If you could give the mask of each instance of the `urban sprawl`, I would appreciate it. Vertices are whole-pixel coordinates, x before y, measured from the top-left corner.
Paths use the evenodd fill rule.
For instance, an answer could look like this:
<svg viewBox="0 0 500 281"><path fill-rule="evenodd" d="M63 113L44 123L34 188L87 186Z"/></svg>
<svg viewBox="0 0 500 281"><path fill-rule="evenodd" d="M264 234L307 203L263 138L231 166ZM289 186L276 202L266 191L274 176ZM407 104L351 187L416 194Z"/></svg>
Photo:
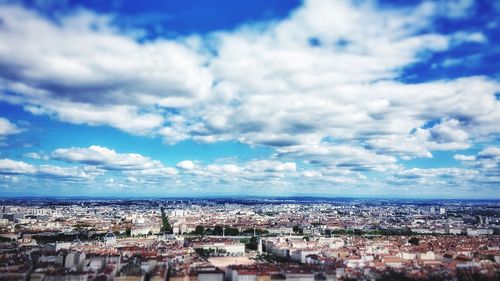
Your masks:
<svg viewBox="0 0 500 281"><path fill-rule="evenodd" d="M246 199L81 200L21 199L0 201L0 280L104 280L237 281L401 280L500 280L500 201L377 200L359 199L256 198Z"/></svg>

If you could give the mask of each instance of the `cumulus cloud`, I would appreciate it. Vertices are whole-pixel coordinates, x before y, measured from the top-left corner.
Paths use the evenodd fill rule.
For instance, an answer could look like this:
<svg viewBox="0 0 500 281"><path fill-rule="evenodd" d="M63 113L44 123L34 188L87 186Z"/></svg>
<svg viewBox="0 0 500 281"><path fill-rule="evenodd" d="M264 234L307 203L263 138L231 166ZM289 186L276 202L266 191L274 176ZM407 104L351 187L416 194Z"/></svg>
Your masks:
<svg viewBox="0 0 500 281"><path fill-rule="evenodd" d="M171 177L178 174L178 170L174 168L170 167L161 167L157 168L152 168L141 170L134 170L124 171L124 173L129 175L133 175L137 177Z"/></svg>
<svg viewBox="0 0 500 281"><path fill-rule="evenodd" d="M500 102L494 95L500 91L499 81L479 76L412 83L404 83L403 70L426 59L432 52L441 52L465 43L488 43L485 33L459 30L448 35L434 32L433 21L442 17L455 20L468 16L476 4L467 0L426 2L409 9L383 8L371 1L345 1L309 0L283 20L241 26L233 30L173 39L157 39L140 43L131 34L124 34L112 25L112 16L80 11L51 20L23 7L1 5L0 10L0 100L19 106L36 115L47 115L62 121L80 124L111 126L130 133L161 136L169 145L189 138L198 142L237 141L254 146L266 146L274 149L276 158L246 162L202 165L194 160L181 161L173 168L139 154L118 152L101 146L61 148L51 153L52 159L92 166L109 171L123 171L130 179L188 177L192 180L221 178L224 173L235 180L271 178L278 181L289 176L349 183L365 180L362 173L381 172L390 174L394 182L412 178L441 180L445 172L461 174L454 170L405 170L397 160L433 156L433 151L469 149L478 141L488 142L500 131ZM497 163L487 150L474 157L457 154L455 159L469 163L471 169L483 169ZM13 130L9 125L0 119L0 135ZM300 162L313 166L318 171L302 170L296 166Z"/></svg>
<svg viewBox="0 0 500 281"><path fill-rule="evenodd" d="M277 148L319 146L325 138L335 139L341 146L354 141L362 148L374 149L378 152L410 158L415 157L432 157L433 150L456 150L470 148L470 138L487 137L499 130L493 123L500 121L499 104L494 95L500 88L497 82L481 77L472 77L446 81L435 81L416 84L406 84L396 80L403 68L421 59L421 53L446 50L452 44L479 39L479 34L461 33L446 35L418 32L431 24L431 19L421 6L413 12L385 11L367 4L359 6L348 2L306 1L304 6L283 21L256 27L249 25L235 31L216 34L214 42L219 55L211 60L210 69L218 79L211 97L205 102L183 111L184 117L164 129L165 136L175 139L192 138L199 141L235 140L253 145L263 145ZM433 120L441 120L431 129L424 126ZM336 10L338 17L318 16ZM310 44L311 39L318 43Z"/></svg>
<svg viewBox="0 0 500 281"><path fill-rule="evenodd" d="M470 192L471 188L476 188L480 186L476 183L478 178L483 177L479 171L473 169L453 168L412 168L410 169L402 169L387 177L386 181L389 185L398 186L410 186L422 191L431 189L431 194L447 193L453 190L456 190L447 196L455 197L462 192Z"/></svg>
<svg viewBox="0 0 500 281"><path fill-rule="evenodd" d="M35 167L31 165L21 161L17 161L9 159L0 159L0 173L3 174L31 174L35 173L36 169Z"/></svg>
<svg viewBox="0 0 500 281"><path fill-rule="evenodd" d="M7 119L0 117L0 137L1 137L18 133L21 131L16 125L12 123Z"/></svg>
<svg viewBox="0 0 500 281"><path fill-rule="evenodd" d="M307 159L306 161L311 164L319 164L319 165L332 168L345 169L356 171L382 171L391 170L397 168L396 158L386 155L374 153L373 151L355 146L341 145L324 143L316 145L305 145L285 147L278 149L279 156L284 158L303 159Z"/></svg>
<svg viewBox="0 0 500 281"><path fill-rule="evenodd" d="M408 135L393 135L383 136L365 141L374 149L385 152L396 153L400 155L405 159L409 159L415 157L421 157L432 158L431 151L438 150L460 150L469 148L471 145L469 142L469 136L464 130L458 120L454 119L449 119L441 121L429 128L418 128Z"/></svg>
<svg viewBox="0 0 500 281"><path fill-rule="evenodd" d="M63 167L51 165L40 165L37 170L37 177L43 177L54 178L60 180L92 180L96 177L104 174L102 170L96 168L91 166L71 167Z"/></svg>
<svg viewBox="0 0 500 281"><path fill-rule="evenodd" d="M28 152L23 155L24 157L33 159L38 160L49 160L50 157L44 153L40 152L41 153L35 152Z"/></svg>
<svg viewBox="0 0 500 281"><path fill-rule="evenodd" d="M257 25L245 25L233 31L210 34L210 40L194 37L171 40L159 39L140 44L132 37L120 33L111 23L111 16L99 15L86 11L59 18L60 24L55 24L33 12L16 6L3 6L0 13L4 23L0 32L4 47L2 84L11 94L2 93L2 100L21 105L33 114L47 114L64 121L81 124L112 126L133 133L162 135L168 144L191 138L198 141L238 140L245 143L276 147L318 144L326 137L344 140L359 139L362 146L377 145L385 151L412 157L430 157L432 150L461 149L468 145L465 141L447 143L443 137L433 144L426 138L421 139L410 133L433 119L460 120L454 131L469 135L486 134L496 130L491 125L499 120L498 105L493 96L498 87L497 83L479 77L446 82L440 81L411 85L390 80L398 77L402 68L419 60L424 52L440 51L449 48L452 41L482 41L482 34L462 32L446 35L427 32L434 16L439 16L442 3L437 6L425 3L412 10L381 9L372 3L317 1L307 1L284 20ZM457 14L470 4L460 2L445 4ZM14 42L38 42L18 47ZM217 57L210 55L205 49L216 50ZM487 104L488 110L476 110ZM16 24L22 18L24 25Z"/></svg>
<svg viewBox="0 0 500 281"><path fill-rule="evenodd" d="M478 154L479 158L484 159L496 159L500 158L500 148L496 147L488 147L483 150Z"/></svg>
<svg viewBox="0 0 500 281"><path fill-rule="evenodd" d="M196 165L191 161L182 161L177 166L183 171L184 177L200 182L211 182L220 183L237 182L241 183L248 182L265 182L276 181L284 183L285 182L291 182L291 177L297 177L297 167L295 162L285 162L274 160L250 160L250 161L239 163L227 163L203 165Z"/></svg>
<svg viewBox="0 0 500 281"><path fill-rule="evenodd" d="M483 175L492 177L492 179L500 179L500 148L496 147L487 147L482 150L476 155L464 156L466 155L455 155L455 159L462 161L463 165L477 169L483 173Z"/></svg>
<svg viewBox="0 0 500 281"><path fill-rule="evenodd" d="M162 168L163 166L160 162L141 155L136 153L124 153L126 154L117 153L115 150L99 146L93 145L87 148L80 148L76 147L68 148L60 148L53 151L51 155L53 159L67 161L67 162L78 163L89 165L93 165L108 170L142 170Z"/></svg>
<svg viewBox="0 0 500 281"><path fill-rule="evenodd" d="M442 177L456 178L461 176L468 177L475 176L478 172L474 170L463 169L457 168L431 168L427 169L417 168L413 168L411 169L406 169L401 171L396 174L396 177L409 179L416 178Z"/></svg>
<svg viewBox="0 0 500 281"><path fill-rule="evenodd" d="M454 159L460 161L472 161L476 159L477 158L473 155L468 155L456 154L455 156L454 154Z"/></svg>
<svg viewBox="0 0 500 281"><path fill-rule="evenodd" d="M41 165L37 166L26 163L22 161L18 161L9 159L0 159L0 175L20 175L31 176L37 178L48 178L62 180L93 180L95 177L103 174L103 171L91 166L69 167L63 167L51 165Z"/></svg>
<svg viewBox="0 0 500 281"><path fill-rule="evenodd" d="M31 113L48 114L64 121L80 124L99 125L109 125L133 133L147 133L161 125L164 120L160 112L155 111L155 106L180 107L189 105L194 98L201 98L208 94L211 83L210 73L201 66L204 62L202 57L188 47L188 43L170 40L157 40L153 42L141 44L131 37L121 34L111 25L112 17L99 15L86 11L59 18L52 22L34 12L18 6L1 5L0 10L1 25L0 32L0 56L2 99L14 103L22 105Z"/></svg>
<svg viewBox="0 0 500 281"><path fill-rule="evenodd" d="M445 120L429 129L429 139L434 142L438 145L444 143L453 147L463 148L468 148L468 145L466 143L468 140L468 134L461 129L460 128L460 122L454 118L450 120ZM453 145L457 143L459 145Z"/></svg>
<svg viewBox="0 0 500 281"><path fill-rule="evenodd" d="M459 187L476 191L486 188L485 190L497 188L500 177L500 149L496 147L487 147L475 155L466 155L458 154L454 155L454 159L463 163L464 168L430 168L426 169L420 168L405 169L403 168L396 171L388 178L388 182L392 184L407 185L416 184L431 187Z"/></svg>
<svg viewBox="0 0 500 281"><path fill-rule="evenodd" d="M177 162L177 167L184 170L193 170L195 167L195 165L193 161L189 160L185 160L178 163Z"/></svg>

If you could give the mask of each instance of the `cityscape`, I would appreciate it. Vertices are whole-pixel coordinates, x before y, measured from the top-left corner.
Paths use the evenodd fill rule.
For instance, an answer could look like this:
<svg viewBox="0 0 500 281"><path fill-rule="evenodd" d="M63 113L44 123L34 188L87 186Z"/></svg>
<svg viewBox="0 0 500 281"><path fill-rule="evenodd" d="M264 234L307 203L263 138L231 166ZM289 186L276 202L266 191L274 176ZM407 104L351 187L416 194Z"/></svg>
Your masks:
<svg viewBox="0 0 500 281"><path fill-rule="evenodd" d="M313 280L498 280L500 273L500 201L421 200L284 198L165 199L146 200L24 199L3 201L0 223L0 280L198 280L202 281Z"/></svg>
<svg viewBox="0 0 500 281"><path fill-rule="evenodd" d="M100 0L0 0L0 281L484 281L500 281L500 1L482 0Z"/></svg>

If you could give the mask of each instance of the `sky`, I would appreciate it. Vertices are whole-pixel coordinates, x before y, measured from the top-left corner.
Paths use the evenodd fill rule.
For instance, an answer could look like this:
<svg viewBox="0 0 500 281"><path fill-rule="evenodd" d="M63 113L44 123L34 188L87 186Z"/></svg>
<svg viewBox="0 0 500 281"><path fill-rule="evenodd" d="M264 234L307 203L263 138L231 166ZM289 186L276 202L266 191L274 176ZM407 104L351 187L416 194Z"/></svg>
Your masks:
<svg viewBox="0 0 500 281"><path fill-rule="evenodd" d="M500 2L467 0L433 1L228 0L102 1L18 1L0 0L0 197L38 196L79 197L323 196L330 197L437 198L500 199Z"/></svg>

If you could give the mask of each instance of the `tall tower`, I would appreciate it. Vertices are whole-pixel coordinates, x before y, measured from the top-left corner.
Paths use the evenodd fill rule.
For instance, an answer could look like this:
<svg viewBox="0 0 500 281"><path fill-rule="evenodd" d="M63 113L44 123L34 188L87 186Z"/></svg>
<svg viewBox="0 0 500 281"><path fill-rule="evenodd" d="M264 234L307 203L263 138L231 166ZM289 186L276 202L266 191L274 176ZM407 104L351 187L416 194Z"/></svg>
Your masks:
<svg viewBox="0 0 500 281"><path fill-rule="evenodd" d="M262 247L263 249L262 244L262 240L259 236L258 241L257 252L260 253L262 253L263 250Z"/></svg>

